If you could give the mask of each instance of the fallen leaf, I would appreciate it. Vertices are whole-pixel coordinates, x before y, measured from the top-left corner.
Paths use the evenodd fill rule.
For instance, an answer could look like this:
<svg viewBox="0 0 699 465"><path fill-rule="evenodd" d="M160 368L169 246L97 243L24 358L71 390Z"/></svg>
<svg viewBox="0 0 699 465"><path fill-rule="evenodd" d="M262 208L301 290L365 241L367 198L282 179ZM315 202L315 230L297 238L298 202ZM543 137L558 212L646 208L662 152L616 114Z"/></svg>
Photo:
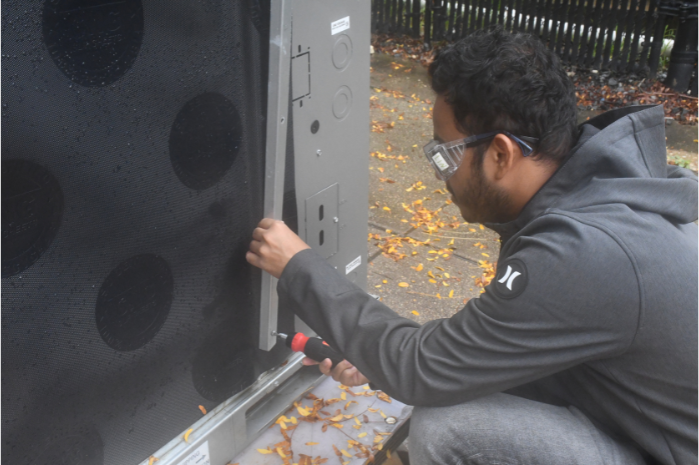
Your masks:
<svg viewBox="0 0 699 465"><path fill-rule="evenodd" d="M203 405L199 405L198 407L199 409L202 413L202 414L206 415L207 414L207 410L206 409Z"/></svg>
<svg viewBox="0 0 699 465"><path fill-rule="evenodd" d="M318 445L320 443L314 442L308 442L306 443L305 444L305 445L310 446Z"/></svg>
<svg viewBox="0 0 699 465"><path fill-rule="evenodd" d="M411 313L417 316L421 315L418 313L420 312L418 312L414 310L411 312Z"/></svg>
<svg viewBox="0 0 699 465"><path fill-rule="evenodd" d="M189 442L189 437L193 430L191 428L187 430L183 436L183 438L185 442Z"/></svg>
<svg viewBox="0 0 699 465"><path fill-rule="evenodd" d="M388 403L392 403L392 399L385 393L383 392L379 392L377 396L379 399L383 401ZM384 417L385 419L385 416Z"/></svg>
<svg viewBox="0 0 699 465"><path fill-rule="evenodd" d="M404 288L405 288L409 287L409 284L405 282L400 282L402 283L398 283L398 286Z"/></svg>
<svg viewBox="0 0 699 465"><path fill-rule="evenodd" d="M449 298L453 298L454 293L454 289L452 289L449 294Z"/></svg>
<svg viewBox="0 0 699 465"><path fill-rule="evenodd" d="M274 453L271 450L267 449L257 449L258 452L265 455Z"/></svg>
<svg viewBox="0 0 699 465"><path fill-rule="evenodd" d="M149 465L153 465L154 462L159 460L159 459L153 456L150 456L149 459L148 465L149 463Z"/></svg>
<svg viewBox="0 0 699 465"><path fill-rule="evenodd" d="M389 207L385 206L384 205L383 210L390 212L391 210Z"/></svg>

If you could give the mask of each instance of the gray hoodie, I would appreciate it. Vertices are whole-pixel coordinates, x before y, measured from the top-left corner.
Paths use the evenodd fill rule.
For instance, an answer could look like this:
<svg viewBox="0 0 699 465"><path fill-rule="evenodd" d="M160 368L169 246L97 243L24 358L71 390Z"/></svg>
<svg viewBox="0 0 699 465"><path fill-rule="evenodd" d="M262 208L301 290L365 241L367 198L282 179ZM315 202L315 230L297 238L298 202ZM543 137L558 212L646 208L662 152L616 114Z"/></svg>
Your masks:
<svg viewBox="0 0 699 465"><path fill-rule="evenodd" d="M289 262L277 286L281 305L286 305L380 388L406 404L428 406L452 405L526 384L547 392L565 404L575 405L608 433L631 439L663 464L697 464L697 225L697 180L691 172L666 165L663 109L659 107L631 107L606 113L582 125L579 142L555 174L529 202L514 222L490 226L503 236L497 275L479 298L473 299L453 317L419 324L399 316L338 274L312 250L300 252Z"/></svg>

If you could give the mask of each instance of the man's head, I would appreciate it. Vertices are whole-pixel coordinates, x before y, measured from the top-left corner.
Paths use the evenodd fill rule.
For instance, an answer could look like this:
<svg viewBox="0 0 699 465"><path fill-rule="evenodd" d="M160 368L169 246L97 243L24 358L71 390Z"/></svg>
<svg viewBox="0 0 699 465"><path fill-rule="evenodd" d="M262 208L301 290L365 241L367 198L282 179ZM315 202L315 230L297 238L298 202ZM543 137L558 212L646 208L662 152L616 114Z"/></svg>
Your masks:
<svg viewBox="0 0 699 465"><path fill-rule="evenodd" d="M534 153L524 158L517 141L501 133L465 150L461 166L446 182L466 221L505 222L515 218L527 202L554 172L577 139L576 118L576 102L572 84L561 67L558 58L536 38L526 34L511 34L498 29L477 32L440 50L429 67L433 90L438 94L434 109L435 140L449 142L476 135L502 130L513 135L538 138Z"/></svg>

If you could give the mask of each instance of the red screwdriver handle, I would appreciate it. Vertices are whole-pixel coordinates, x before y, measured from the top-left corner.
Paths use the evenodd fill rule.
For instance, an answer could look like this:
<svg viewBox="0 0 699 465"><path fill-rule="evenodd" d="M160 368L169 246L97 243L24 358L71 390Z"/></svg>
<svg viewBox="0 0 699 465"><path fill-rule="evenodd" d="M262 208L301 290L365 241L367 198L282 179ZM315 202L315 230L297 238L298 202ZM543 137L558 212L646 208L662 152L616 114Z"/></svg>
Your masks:
<svg viewBox="0 0 699 465"><path fill-rule="evenodd" d="M310 337L305 346L304 354L315 361L321 362L327 358L329 358L332 362L332 369L334 369L344 358L327 344L319 338Z"/></svg>
<svg viewBox="0 0 699 465"><path fill-rule="evenodd" d="M334 350L326 343L319 338L315 337L308 337L301 333L291 333L286 341L287 346L296 352L302 352L308 357L315 361L320 362L328 358L332 361L332 368L333 368L344 359L341 355Z"/></svg>

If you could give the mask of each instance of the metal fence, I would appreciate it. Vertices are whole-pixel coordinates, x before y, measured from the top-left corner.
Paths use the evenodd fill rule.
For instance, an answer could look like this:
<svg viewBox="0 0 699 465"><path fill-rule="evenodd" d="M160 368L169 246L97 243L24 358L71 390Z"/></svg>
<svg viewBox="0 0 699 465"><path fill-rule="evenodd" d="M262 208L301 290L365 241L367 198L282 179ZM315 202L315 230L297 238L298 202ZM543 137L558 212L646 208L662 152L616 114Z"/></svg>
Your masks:
<svg viewBox="0 0 699 465"><path fill-rule="evenodd" d="M637 72L654 76L658 68L665 29L666 17L656 0L372 0L372 33L406 34L415 37L423 36L428 48L434 41L454 41L476 30L496 25L513 32L526 32L538 35L566 63L586 68L607 69L618 72Z"/></svg>

